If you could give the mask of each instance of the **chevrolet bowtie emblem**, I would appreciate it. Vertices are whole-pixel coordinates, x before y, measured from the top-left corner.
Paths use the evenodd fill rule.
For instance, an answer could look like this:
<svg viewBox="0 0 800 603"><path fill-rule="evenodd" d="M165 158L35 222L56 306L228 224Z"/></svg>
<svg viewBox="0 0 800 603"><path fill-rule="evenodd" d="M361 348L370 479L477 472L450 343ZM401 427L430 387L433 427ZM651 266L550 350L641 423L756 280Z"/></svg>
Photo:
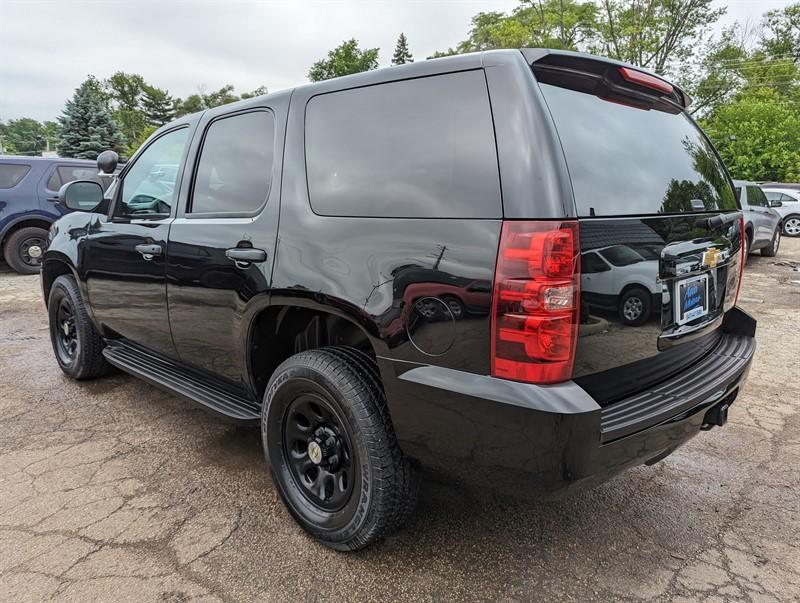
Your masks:
<svg viewBox="0 0 800 603"><path fill-rule="evenodd" d="M710 248L703 253L702 264L706 267L711 268L715 267L718 263L720 254L719 250L715 248Z"/></svg>

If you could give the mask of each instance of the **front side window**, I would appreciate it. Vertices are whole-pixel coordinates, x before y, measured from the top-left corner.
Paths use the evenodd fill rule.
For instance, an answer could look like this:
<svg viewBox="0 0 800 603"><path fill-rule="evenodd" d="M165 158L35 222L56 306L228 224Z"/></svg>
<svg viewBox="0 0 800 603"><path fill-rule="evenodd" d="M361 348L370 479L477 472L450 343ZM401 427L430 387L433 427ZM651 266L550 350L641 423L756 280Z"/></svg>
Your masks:
<svg viewBox="0 0 800 603"><path fill-rule="evenodd" d="M747 188L747 192L748 204L751 206L760 206L765 207L769 206L767 199L763 191L759 187L750 185Z"/></svg>
<svg viewBox="0 0 800 603"><path fill-rule="evenodd" d="M30 169L30 165L16 164L4 164L0 166L0 189L9 189L14 187L21 182Z"/></svg>
<svg viewBox="0 0 800 603"><path fill-rule="evenodd" d="M267 111L255 111L214 120L207 130L198 162L191 202L191 213L253 213L262 207L268 196L271 185L273 167L275 122L273 114Z"/></svg>
<svg viewBox="0 0 800 603"><path fill-rule="evenodd" d="M309 195L312 208L317 214L338 216L389 217L494 218L502 216L497 158L491 112L485 79L481 70L458 73L381 84L320 95L309 100L306 112L306 157Z"/></svg>
<svg viewBox="0 0 800 603"><path fill-rule="evenodd" d="M765 191L765 195L769 201L782 201L784 196L782 193L767 191Z"/></svg>
<svg viewBox="0 0 800 603"><path fill-rule="evenodd" d="M587 252L582 255L581 260L581 274L588 274L604 272L611 270L611 268L594 252Z"/></svg>
<svg viewBox="0 0 800 603"><path fill-rule="evenodd" d="M150 144L137 158L135 162L122 178L120 200L115 215L133 217L168 216L175 199L179 170L189 134L189 128L182 128L163 135Z"/></svg>

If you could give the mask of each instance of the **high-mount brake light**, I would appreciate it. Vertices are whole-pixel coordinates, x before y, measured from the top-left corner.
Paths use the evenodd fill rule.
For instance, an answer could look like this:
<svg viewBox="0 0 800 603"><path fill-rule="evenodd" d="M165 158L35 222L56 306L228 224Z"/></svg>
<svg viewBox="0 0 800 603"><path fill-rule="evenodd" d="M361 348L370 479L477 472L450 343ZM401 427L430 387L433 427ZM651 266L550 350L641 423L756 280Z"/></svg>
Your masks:
<svg viewBox="0 0 800 603"><path fill-rule="evenodd" d="M626 81L646 87L667 94L673 94L674 90L673 86L667 82L657 77L647 73L625 67L620 67L619 71L621 75Z"/></svg>
<svg viewBox="0 0 800 603"><path fill-rule="evenodd" d="M505 221L503 225L495 274L492 314L492 335L491 372L495 377L535 383L552 383L566 380L572 377L579 320L579 250L578 223L574 221Z"/></svg>
<svg viewBox="0 0 800 603"><path fill-rule="evenodd" d="M741 251L739 269L739 279L737 284L736 293L734 300L734 306L738 301L739 293L740 293L743 276L744 267L746 260L746 234L743 213L740 213L739 220L739 228L741 243Z"/></svg>

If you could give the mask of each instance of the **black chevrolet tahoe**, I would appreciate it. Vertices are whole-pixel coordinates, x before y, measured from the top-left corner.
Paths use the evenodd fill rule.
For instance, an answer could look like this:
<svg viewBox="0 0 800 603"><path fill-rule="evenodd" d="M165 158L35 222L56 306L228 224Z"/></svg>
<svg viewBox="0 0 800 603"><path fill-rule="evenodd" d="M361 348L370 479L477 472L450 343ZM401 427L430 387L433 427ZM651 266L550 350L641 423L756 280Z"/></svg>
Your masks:
<svg viewBox="0 0 800 603"><path fill-rule="evenodd" d="M414 507L420 463L437 473L517 494L553 495L598 482L631 466L656 463L704 429L723 424L751 365L756 322L736 306L743 264L742 218L729 175L712 145L686 112L688 98L677 86L632 66L584 54L530 49L493 51L414 63L303 86L185 116L159 129L130 160L105 194L95 182L74 182L61 187L61 203L76 210L54 224L40 274L56 361L75 380L99 377L112 365L234 421L259 424L274 484L293 517L314 537L337 550L361 549L403 525ZM97 161L102 172L114 171L115 155L107 151Z"/></svg>

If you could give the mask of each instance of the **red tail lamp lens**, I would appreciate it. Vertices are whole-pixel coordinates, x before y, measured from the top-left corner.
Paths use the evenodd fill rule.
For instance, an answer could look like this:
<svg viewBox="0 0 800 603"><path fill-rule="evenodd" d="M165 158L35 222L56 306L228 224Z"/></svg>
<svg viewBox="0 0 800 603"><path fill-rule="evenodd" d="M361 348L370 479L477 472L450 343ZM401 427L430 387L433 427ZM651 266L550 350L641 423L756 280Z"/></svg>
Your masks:
<svg viewBox="0 0 800 603"><path fill-rule="evenodd" d="M506 221L503 225L495 275L492 319L492 376L535 383L552 383L569 379L572 375L579 320L579 253L578 224L574 221L539 222L525 221Z"/></svg>

